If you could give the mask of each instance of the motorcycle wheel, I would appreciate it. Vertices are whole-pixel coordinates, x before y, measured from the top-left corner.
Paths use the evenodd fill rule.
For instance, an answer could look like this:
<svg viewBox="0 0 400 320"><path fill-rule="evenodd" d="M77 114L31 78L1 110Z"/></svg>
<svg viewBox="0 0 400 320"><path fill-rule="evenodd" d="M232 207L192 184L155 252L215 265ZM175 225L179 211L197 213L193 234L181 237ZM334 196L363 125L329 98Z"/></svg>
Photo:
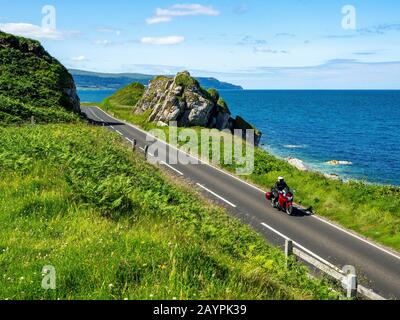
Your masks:
<svg viewBox="0 0 400 320"><path fill-rule="evenodd" d="M293 213L293 206L288 207L286 210L286 212L290 217Z"/></svg>

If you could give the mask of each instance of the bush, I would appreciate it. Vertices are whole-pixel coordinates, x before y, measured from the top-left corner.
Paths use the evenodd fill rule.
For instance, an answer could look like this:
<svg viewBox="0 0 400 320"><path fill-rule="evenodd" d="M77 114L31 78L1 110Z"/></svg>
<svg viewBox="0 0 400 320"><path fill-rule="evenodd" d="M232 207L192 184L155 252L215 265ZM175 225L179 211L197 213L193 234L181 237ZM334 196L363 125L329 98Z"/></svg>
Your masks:
<svg viewBox="0 0 400 320"><path fill-rule="evenodd" d="M65 88L74 88L74 83L72 77L64 66L48 54L38 41L18 37L0 32L0 88L2 108L1 112L9 114L6 120L3 114L2 119L8 122L26 121L31 114L35 113L39 117L47 115L45 108L52 108L48 114L55 114L54 119L61 117L63 121L67 119L66 113L61 114L61 109L72 111L76 108L77 101L72 101ZM5 102L5 96L12 100ZM52 119L42 119L49 123ZM4 111L5 107L8 111ZM38 108L35 112L34 108Z"/></svg>
<svg viewBox="0 0 400 320"><path fill-rule="evenodd" d="M211 88L207 90L208 93L210 97L214 102L215 103L217 104L220 98L219 92L215 89L213 88Z"/></svg>
<svg viewBox="0 0 400 320"><path fill-rule="evenodd" d="M33 115L35 122L39 123L60 122L64 122L79 121L79 117L72 113L68 112L64 109L59 107L35 107L27 103L23 103L17 100L13 99L0 95L0 123L7 124L12 124L25 122L30 121Z"/></svg>

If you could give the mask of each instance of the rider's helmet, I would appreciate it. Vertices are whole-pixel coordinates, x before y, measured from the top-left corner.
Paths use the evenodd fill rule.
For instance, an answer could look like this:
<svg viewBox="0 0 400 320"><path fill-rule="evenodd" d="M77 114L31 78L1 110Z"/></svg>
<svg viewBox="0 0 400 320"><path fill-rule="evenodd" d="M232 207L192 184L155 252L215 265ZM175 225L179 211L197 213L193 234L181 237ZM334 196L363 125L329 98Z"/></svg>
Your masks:
<svg viewBox="0 0 400 320"><path fill-rule="evenodd" d="M279 178L278 176L278 182L281 182L285 181L284 177L280 176Z"/></svg>

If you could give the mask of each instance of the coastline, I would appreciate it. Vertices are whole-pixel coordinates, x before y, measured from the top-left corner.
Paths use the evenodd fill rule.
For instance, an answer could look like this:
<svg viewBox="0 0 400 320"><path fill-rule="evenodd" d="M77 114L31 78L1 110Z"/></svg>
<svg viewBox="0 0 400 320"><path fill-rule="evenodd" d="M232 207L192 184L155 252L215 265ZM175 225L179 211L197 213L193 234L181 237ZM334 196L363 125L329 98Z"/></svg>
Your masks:
<svg viewBox="0 0 400 320"><path fill-rule="evenodd" d="M339 158L338 152L332 154L330 159L327 151L317 149L306 150L310 148L306 141L299 142L302 145L290 145L291 141L296 141L296 137L291 136L288 140L287 145L283 145L284 141L261 141L265 143L259 147L280 160L285 160L290 157L295 158L300 160L308 167L310 172L319 173L323 175L334 175L339 177L343 182L356 181L371 185L400 187L400 181L396 178L390 179L388 166L383 163L381 172L373 170L380 167L380 163L376 160L369 160L367 156L356 157L352 157L347 154L346 158ZM242 114L254 122L262 109L255 110L251 110L246 113L242 105L242 101L238 101L236 90L224 90L226 95L231 96L229 105L232 105L232 110L237 114ZM112 90L83 90L80 88L79 93L82 94L82 101L93 100L100 104L103 97L105 98L110 95ZM333 160L348 161L354 162L352 165L329 165L326 163ZM271 136L276 128L269 129L265 132L266 128L259 128L266 135ZM265 105L265 108L270 108L270 102L258 102L257 106ZM275 123L264 117L263 120L257 120L263 123ZM247 92L253 90L241 90L240 95ZM269 90L256 90L256 92L265 92ZM314 141L315 145L318 143L323 143L323 141ZM276 90L271 90L268 92L276 92ZM245 100L252 97L246 96ZM306 156L308 152L311 156ZM252 100L249 101L253 105ZM350 147L354 148L354 145Z"/></svg>
<svg viewBox="0 0 400 320"><path fill-rule="evenodd" d="M259 148L263 151L279 160L284 161L289 164L294 168L300 170L296 166L289 162L290 159L300 161L308 169L303 171L305 172L314 173L322 175L328 179L335 181L339 181L343 183L355 182L373 186L385 187L398 188L400 189L400 185L390 184L371 180L367 178L363 179L358 178L349 174L345 174L338 172L342 168L350 167L354 164L339 164L335 166L331 165L330 167L326 162L314 162L304 157L293 156L287 157L281 155L277 148L270 145L265 144L261 144ZM330 171L324 168L328 168L336 169L336 172ZM336 175L337 179L334 179Z"/></svg>

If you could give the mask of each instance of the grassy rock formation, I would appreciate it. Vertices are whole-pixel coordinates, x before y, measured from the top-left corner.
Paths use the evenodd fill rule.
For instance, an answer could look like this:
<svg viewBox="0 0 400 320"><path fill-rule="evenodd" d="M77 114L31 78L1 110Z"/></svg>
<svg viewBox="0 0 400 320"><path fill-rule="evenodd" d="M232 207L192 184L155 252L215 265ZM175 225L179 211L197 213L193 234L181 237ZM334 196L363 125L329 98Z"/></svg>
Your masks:
<svg viewBox="0 0 400 320"><path fill-rule="evenodd" d="M190 76L189 72L185 71L176 75L174 79L163 76L156 77L150 84L148 88L134 110L135 114L142 114L151 109L151 113L148 121L158 123L168 123L174 121L178 122L178 126L187 127L197 126L222 130L227 129L233 131L236 129L254 129L254 127L241 118L232 118L230 110L224 101L220 96L217 90L213 89L206 90L202 88L197 80ZM255 129L255 143L258 144L261 137L261 133Z"/></svg>
<svg viewBox="0 0 400 320"><path fill-rule="evenodd" d="M80 101L76 91L75 84L72 77L64 66L54 58L48 54L38 41L23 38L0 32L0 121L9 122L22 122L28 120L32 115L44 122L59 121L68 121L76 117L67 111L80 112Z"/></svg>

